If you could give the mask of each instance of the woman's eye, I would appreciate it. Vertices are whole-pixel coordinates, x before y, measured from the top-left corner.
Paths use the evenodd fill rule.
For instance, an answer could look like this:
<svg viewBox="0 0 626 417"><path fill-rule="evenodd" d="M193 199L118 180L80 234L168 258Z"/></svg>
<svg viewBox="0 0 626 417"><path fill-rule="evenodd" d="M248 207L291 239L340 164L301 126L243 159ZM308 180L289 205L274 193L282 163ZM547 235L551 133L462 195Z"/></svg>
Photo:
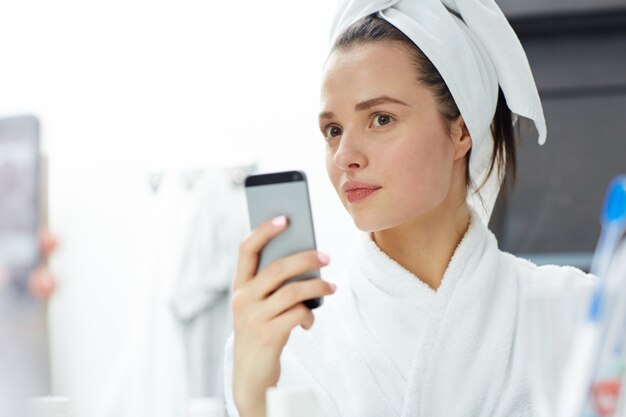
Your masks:
<svg viewBox="0 0 626 417"><path fill-rule="evenodd" d="M330 138L335 137L341 135L342 131L338 126L332 125L326 127L324 133L326 138Z"/></svg>
<svg viewBox="0 0 626 417"><path fill-rule="evenodd" d="M380 127L389 124L393 119L393 117L389 115L385 114L375 114L372 121L373 126L378 127Z"/></svg>

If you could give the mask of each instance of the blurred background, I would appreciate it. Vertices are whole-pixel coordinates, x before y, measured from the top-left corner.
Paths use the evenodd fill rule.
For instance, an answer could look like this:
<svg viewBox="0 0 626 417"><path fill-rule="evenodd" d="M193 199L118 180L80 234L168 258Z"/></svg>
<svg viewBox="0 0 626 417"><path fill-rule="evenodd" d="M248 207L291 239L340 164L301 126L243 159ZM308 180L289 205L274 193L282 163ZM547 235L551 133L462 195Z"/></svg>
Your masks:
<svg viewBox="0 0 626 417"><path fill-rule="evenodd" d="M626 112L626 0L500 0L500 4L522 42L528 56L542 100L548 128L548 141L541 148L528 137L531 132L523 128L518 158L519 164L518 184L513 192L504 192L491 224L502 248L540 263L552 263L572 265L588 271L600 229L599 215L605 190L612 177L626 171L626 130L622 121Z"/></svg>
<svg viewBox="0 0 626 417"><path fill-rule="evenodd" d="M341 266L343 252L356 231L327 180L324 165L324 142L317 128L319 85L335 1L296 2L284 0L225 2L191 0L131 1L64 0L53 2L22 0L0 2L0 119L31 113L40 121L41 155L49 162L42 168L44 220L60 244L49 262L58 286L48 302L23 299L24 310L36 318L28 326L44 336L33 339L32 374L47 381L28 395L52 394L71 398L75 417L151 417L184 415L190 397L221 397L221 349L229 332L228 295L239 240L248 232L242 181L247 172L301 169L308 174L318 247L334 259L322 274L329 280ZM502 193L491 225L503 248L539 263L571 264L587 270L599 231L598 215L608 181L626 168L626 0L503 0L499 1L525 47L540 90L548 124L548 143L540 148L523 127L517 189Z"/></svg>

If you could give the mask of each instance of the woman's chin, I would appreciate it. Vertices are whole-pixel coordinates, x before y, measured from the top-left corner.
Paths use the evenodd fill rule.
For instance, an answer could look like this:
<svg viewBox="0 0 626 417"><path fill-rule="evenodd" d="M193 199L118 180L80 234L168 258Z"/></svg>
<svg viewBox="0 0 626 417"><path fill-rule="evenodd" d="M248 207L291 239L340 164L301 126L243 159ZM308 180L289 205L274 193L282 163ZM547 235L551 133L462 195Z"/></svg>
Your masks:
<svg viewBox="0 0 626 417"><path fill-rule="evenodd" d="M357 215L352 215L353 221L355 225L360 231L365 232L375 232L387 229L393 226L386 223L388 222L381 221L380 216L377 216L377 218L372 218L367 216Z"/></svg>

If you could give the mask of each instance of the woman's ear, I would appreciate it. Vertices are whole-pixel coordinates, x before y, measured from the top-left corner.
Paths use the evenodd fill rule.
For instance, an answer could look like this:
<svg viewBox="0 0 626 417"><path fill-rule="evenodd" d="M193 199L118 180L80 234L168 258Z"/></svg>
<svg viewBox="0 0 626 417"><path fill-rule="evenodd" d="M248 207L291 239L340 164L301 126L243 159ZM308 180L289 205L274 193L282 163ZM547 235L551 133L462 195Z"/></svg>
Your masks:
<svg viewBox="0 0 626 417"><path fill-rule="evenodd" d="M450 130L451 139L455 150L454 156L454 160L465 157L466 154L468 153L472 146L472 140L471 136L462 116L460 116L451 123Z"/></svg>

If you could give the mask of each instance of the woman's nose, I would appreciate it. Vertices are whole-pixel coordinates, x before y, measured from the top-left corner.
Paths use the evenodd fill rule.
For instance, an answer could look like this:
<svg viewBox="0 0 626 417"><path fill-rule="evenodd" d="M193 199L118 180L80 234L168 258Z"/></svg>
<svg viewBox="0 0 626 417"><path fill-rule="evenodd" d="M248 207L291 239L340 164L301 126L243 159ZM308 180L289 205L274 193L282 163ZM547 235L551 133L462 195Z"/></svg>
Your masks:
<svg viewBox="0 0 626 417"><path fill-rule="evenodd" d="M344 170L363 169L367 164L367 159L362 138L348 132L344 131L340 140L339 146L336 150L334 157L335 164L340 168Z"/></svg>

